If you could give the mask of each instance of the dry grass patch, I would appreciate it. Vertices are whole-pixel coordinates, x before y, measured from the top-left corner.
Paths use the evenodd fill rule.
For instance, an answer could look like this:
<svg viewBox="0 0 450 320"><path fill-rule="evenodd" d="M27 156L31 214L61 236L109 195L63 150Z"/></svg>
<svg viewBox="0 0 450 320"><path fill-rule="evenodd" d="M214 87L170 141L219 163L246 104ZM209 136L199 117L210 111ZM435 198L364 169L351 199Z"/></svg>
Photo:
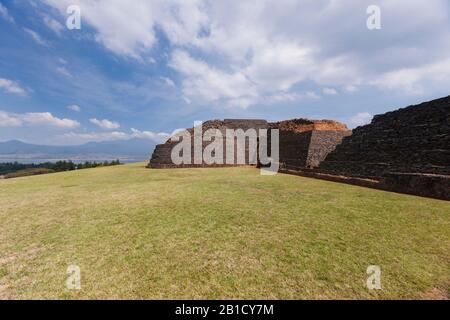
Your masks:
<svg viewBox="0 0 450 320"><path fill-rule="evenodd" d="M356 298L360 299L427 298L440 295L434 289L450 281L448 265L450 249L450 206L447 202L280 174L272 177L260 176L257 169L243 168L148 170L143 163L0 181L0 298L103 299L189 299L193 298L312 299ZM367 266L374 264L382 267L382 291L370 291L365 287ZM76 293L65 288L67 266L73 264L81 267L82 290Z"/></svg>

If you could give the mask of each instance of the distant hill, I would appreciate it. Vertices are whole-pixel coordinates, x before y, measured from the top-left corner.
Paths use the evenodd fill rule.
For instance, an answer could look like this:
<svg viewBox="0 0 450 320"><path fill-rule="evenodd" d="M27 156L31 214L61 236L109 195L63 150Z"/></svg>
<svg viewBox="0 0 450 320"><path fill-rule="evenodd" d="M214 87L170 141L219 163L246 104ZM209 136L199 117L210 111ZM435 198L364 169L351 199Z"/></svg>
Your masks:
<svg viewBox="0 0 450 320"><path fill-rule="evenodd" d="M5 142L0 142L0 158L37 159L94 159L116 159L114 158L125 159L130 158L139 160L142 159L148 159L151 155L155 147L156 143L147 139L141 139L135 138L135 139L115 141L97 142L90 142L82 145L72 146L59 146L37 145L25 143L17 140L13 140Z"/></svg>

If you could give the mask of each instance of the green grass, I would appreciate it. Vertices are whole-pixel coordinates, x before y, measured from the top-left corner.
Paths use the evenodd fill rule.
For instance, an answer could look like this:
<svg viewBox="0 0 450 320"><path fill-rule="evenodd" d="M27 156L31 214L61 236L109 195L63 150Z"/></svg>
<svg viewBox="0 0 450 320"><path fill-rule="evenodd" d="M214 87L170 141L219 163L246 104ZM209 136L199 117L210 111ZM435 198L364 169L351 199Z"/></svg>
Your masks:
<svg viewBox="0 0 450 320"><path fill-rule="evenodd" d="M436 289L448 297L450 278L450 203L288 175L260 176L258 170L249 168L150 170L141 164L93 169L0 181L0 298L101 299L195 299L199 298L312 299L400 299L420 298ZM368 265L379 265L382 270L382 290L369 290L365 287ZM67 267L73 264L80 266L82 290L74 292L65 287Z"/></svg>

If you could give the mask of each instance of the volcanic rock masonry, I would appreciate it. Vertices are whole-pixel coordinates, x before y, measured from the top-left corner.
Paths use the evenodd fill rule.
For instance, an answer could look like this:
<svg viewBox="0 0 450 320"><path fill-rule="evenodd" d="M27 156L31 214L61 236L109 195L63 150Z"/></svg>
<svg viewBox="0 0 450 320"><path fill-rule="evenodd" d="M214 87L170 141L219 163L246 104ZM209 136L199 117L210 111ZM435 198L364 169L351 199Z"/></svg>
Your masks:
<svg viewBox="0 0 450 320"><path fill-rule="evenodd" d="M372 187L393 191L450 200L450 96L375 116L371 124L359 127L351 131L343 124L332 120L319 120L297 119L272 123L262 120L231 119L207 121L203 125L203 132L209 129L219 129L225 137L225 129L257 129L279 130L279 164L282 171L304 173L308 176L319 177L326 175L328 180L343 181L359 179L369 179L375 183ZM149 164L150 168L205 167L226 165L191 164L178 166L173 164L171 158L172 148L179 142L173 142L169 139L166 143L156 147ZM246 164L249 164L248 146L246 145ZM340 180L330 176L350 178ZM203 142L204 149L210 142ZM192 133L193 129L187 130Z"/></svg>

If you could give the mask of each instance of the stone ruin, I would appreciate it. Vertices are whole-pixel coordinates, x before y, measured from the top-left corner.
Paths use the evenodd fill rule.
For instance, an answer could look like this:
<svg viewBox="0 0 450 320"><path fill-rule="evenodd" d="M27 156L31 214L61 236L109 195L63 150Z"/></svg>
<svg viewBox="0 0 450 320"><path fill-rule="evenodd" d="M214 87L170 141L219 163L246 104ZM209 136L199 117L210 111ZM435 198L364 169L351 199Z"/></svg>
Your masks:
<svg viewBox="0 0 450 320"><path fill-rule="evenodd" d="M375 116L371 124L357 128L351 132L344 124L329 120L317 120L297 119L271 123L264 120L251 120L233 119L206 121L203 125L203 131L213 128L223 132L227 129L279 129L279 138L280 152L279 159L281 171L306 176L399 192L450 200L450 96L384 114ZM156 147L149 164L150 168L169 168L186 167L174 165L171 160L171 150L177 143L170 140ZM211 165L203 164L187 165L187 167L210 167ZM203 147L210 144L206 142Z"/></svg>
<svg viewBox="0 0 450 320"><path fill-rule="evenodd" d="M344 124L330 120L317 120L295 119L270 124L270 129L279 129L279 141L280 149L279 160L281 169L298 170L318 167L330 152L334 150L344 137L351 135L351 131Z"/></svg>
<svg viewBox="0 0 450 320"><path fill-rule="evenodd" d="M371 124L356 128L351 136L345 137L335 151L331 152L321 164L318 171L329 174L350 177L366 178L379 181L379 187L389 190L446 199L450 199L450 96L376 116L375 116Z"/></svg>
<svg viewBox="0 0 450 320"><path fill-rule="evenodd" d="M186 129L191 135L191 164L175 165L172 161L171 156L172 148L180 142L178 141L173 142L170 138L165 144L157 145L150 161L149 166L151 168L155 168L160 169L164 168L199 167L215 167L236 166L234 165L227 165L225 159L225 153L224 155L223 164L207 164L204 162L200 164L194 164L194 128ZM223 120L214 120L203 122L202 127L203 133L210 129L216 129L220 131L225 138L226 129L241 129L245 131L249 129L256 129L257 134L259 129L268 129L270 124L265 120L256 120L234 119L227 119ZM247 166L249 163L249 158L248 145L247 143L245 153L246 157L245 161ZM203 149L212 142L203 142ZM235 157L237 156L236 147L235 145ZM224 148L226 142L224 140ZM235 163L237 163L236 158L235 159Z"/></svg>
<svg viewBox="0 0 450 320"><path fill-rule="evenodd" d="M331 120L317 120L297 119L273 123L269 123L265 120L224 119L226 120L217 120L207 121L202 124L202 130L205 132L210 129L219 129L224 137L226 129L241 129L245 131L249 129L255 129L259 135L259 129L266 129L270 132L271 129L279 129L280 135L279 146L280 144L280 166L283 168L294 168L299 169L317 167L326 156L330 152L341 142L342 138L351 134L351 133L345 125ZM205 163L199 164L194 164L193 153L194 155L193 128L187 130L191 133L191 156L191 164L175 165L172 161L171 156L172 148L180 142L168 140L165 144L157 145L149 164L149 168L173 168L186 167L237 166L235 165L227 165L224 158L223 164L217 165L218 164L210 165ZM250 165L249 161L250 157L247 143L244 151L246 156L245 165ZM203 149L211 143L209 142L203 142ZM235 145L235 158L237 155L237 145Z"/></svg>

